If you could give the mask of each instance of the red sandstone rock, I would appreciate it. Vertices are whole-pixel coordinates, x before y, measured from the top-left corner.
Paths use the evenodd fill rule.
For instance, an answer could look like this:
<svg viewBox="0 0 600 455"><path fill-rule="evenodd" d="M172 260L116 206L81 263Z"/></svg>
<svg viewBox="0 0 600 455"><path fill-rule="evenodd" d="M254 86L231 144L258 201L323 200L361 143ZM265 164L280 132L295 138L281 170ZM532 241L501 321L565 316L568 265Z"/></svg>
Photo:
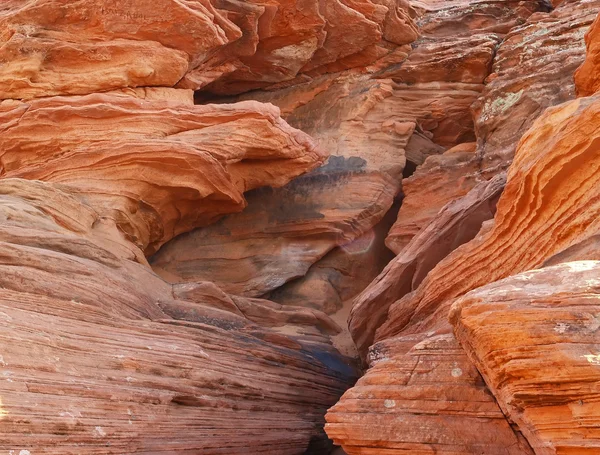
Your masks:
<svg viewBox="0 0 600 455"><path fill-rule="evenodd" d="M591 261L566 263L540 270L527 272L498 281L471 292L456 301L452 307L451 320L455 327L456 335L492 390L504 412L518 425L538 455L565 454L594 454L600 452L600 359L598 275L600 263Z"/></svg>
<svg viewBox="0 0 600 455"><path fill-rule="evenodd" d="M106 95L91 95L83 97L48 98L25 103L7 102L0 106L0 121L5 125L0 144L0 175L57 182L70 186L93 202L99 210L103 207L103 215L113 218L134 242L148 253L152 253L167 240L180 233L213 222L224 214L242 210L246 204L242 192L264 185L281 186L295 176L318 165L324 158L308 136L290 127L280 118L277 108L250 102L233 105L191 106L175 102L140 101L128 96Z"/></svg>
<svg viewBox="0 0 600 455"><path fill-rule="evenodd" d="M408 352L415 341L450 332L447 316L452 299L482 285L528 269L541 266L549 258L598 234L597 219L600 158L594 139L598 133L600 102L596 97L579 99L547 110L523 138L508 176L508 183L499 203L494 224L481 232L476 239L460 247L438 264L423 281L417 290L405 296L389 308L386 322L376 331L376 340L390 339L398 349L396 356ZM536 450L545 427L541 419L536 424L523 430ZM436 394L446 396L447 386L438 383ZM561 452L542 451L539 453L557 453Z"/></svg>
<svg viewBox="0 0 600 455"><path fill-rule="evenodd" d="M467 194L478 182L484 180L479 172L479 167L474 157L475 143L465 143L452 148L441 155L430 156L416 171L413 175L402 182L404 197L397 221L391 229L386 240L386 245L397 254L401 253L406 246L410 243L411 239L429 224L446 204Z"/></svg>
<svg viewBox="0 0 600 455"><path fill-rule="evenodd" d="M583 61L584 51L582 36L600 8L600 2L591 1L582 6L577 2L571 2L549 14L535 14L526 23L511 30L499 47L490 76L481 96L474 105L474 114L478 145L476 153L471 160L465 160L468 156L444 156L430 159L438 165L427 172L426 167L419 171L416 176L405 182L405 198L397 223L390 234L388 245L398 254L412 237L430 221L447 202L462 196L481 180L486 180L507 168L512 160L519 139L546 107L563 102L574 97L573 71ZM457 67L439 64L439 69L457 73L466 72L465 60Z"/></svg>
<svg viewBox="0 0 600 455"><path fill-rule="evenodd" d="M593 0L588 2L572 1L566 2L549 14L539 13L534 15L524 24L511 30L498 50L492 73L481 97L473 107L478 145L478 155L483 169L489 172L506 169L510 165L519 140L546 108L569 100L575 97L573 74L585 59L584 35L600 10L600 1Z"/></svg>
<svg viewBox="0 0 600 455"><path fill-rule="evenodd" d="M497 176L489 182L482 182L464 197L450 203L441 210L437 217L418 234L411 241L403 250L364 291L355 298L351 313L348 321L349 329L360 353L364 357L375 336L375 332L387 319L388 311L396 296L408 294L417 289L422 282L439 261L460 245L472 239L479 231L483 222L493 217L496 202L504 187L504 176Z"/></svg>
<svg viewBox="0 0 600 455"><path fill-rule="evenodd" d="M349 455L377 455L385 453L435 454L452 455L464 454L509 455L529 455L533 453L522 436L511 428L478 372L452 336L439 336L425 341L413 340L413 347L405 354L390 340L374 345L371 351L369 372L356 383L326 415L326 432L336 443L341 444ZM444 387L444 395L439 394L440 386Z"/></svg>
<svg viewBox="0 0 600 455"><path fill-rule="evenodd" d="M399 67L378 68L377 79L353 72L315 77L309 82L267 92L253 92L245 96L278 105L289 123L311 135L332 156L325 166L279 190L260 190L249 196L249 207L241 214L228 217L218 224L189 234L173 241L152 259L154 269L167 279L174 281L213 281L228 292L255 297L274 291L292 279L305 275L310 266L336 247L354 242L380 222L398 194L405 163L420 164L430 155L440 153L444 147L474 138L470 107L482 90L500 36L492 33L477 34L478 16L469 16L469 7L486 14L496 10L485 4L471 5L465 2L451 6L452 17L463 14L472 28L468 30L460 29L457 37L427 37L416 43L412 51L407 47L398 47L396 55L402 62ZM541 6L534 2L526 8L503 8L497 30L504 30L504 22L511 23ZM450 63L439 65L440 56L451 52ZM351 268L358 271L360 260L353 257ZM436 8L433 13L438 20L443 14ZM335 285L330 291L338 294L341 290Z"/></svg>
<svg viewBox="0 0 600 455"><path fill-rule="evenodd" d="M218 223L180 237L166 245L151 261L155 270L167 279L175 281L213 281L229 293L253 297L258 297L276 289L294 278L304 276L312 264L340 245L349 245L368 232L381 221L392 205L399 188L406 157L404 153L415 125L404 112L400 112L397 119L389 117L389 107L383 102L393 94L389 84L360 77L343 77L334 80L323 78L318 83L287 89L275 94L265 95L262 99L280 104L283 114L289 122L314 137L322 149L333 154L325 165L297 179L280 189L262 188L247 194L248 206L242 213L225 218ZM326 103L331 107L327 111L321 108Z"/></svg>
<svg viewBox="0 0 600 455"><path fill-rule="evenodd" d="M547 110L523 138L509 174L506 188L498 204L498 211L493 228L475 241L465 245L440 263L424 281L416 293L401 300L392 306L385 324L379 329L378 338L383 339L407 329L411 332L432 329L447 310L450 299L474 288L519 272L540 266L550 257L596 234L595 198L597 192L596 169L600 164L600 156L597 152L594 138L598 133L600 103L596 97L575 100Z"/></svg>
<svg viewBox="0 0 600 455"><path fill-rule="evenodd" d="M600 32L600 21L597 17L587 33L585 38L587 47L586 59L583 65L576 71L575 78L577 89L578 96L588 96L594 94L600 87L600 82L597 69L600 62L600 39L598 35Z"/></svg>
<svg viewBox="0 0 600 455"><path fill-rule="evenodd" d="M54 184L14 179L0 180L0 241L3 253L0 263L0 308L3 341L0 356L1 375L0 450L37 453L82 454L164 453L169 452L218 454L225 450L232 454L322 452L327 445L321 426L322 415L352 381L353 368L330 347L318 328L329 330L336 328L322 315L287 308L284 314L270 316L264 309L267 304L277 313L277 305L265 302L253 310L254 302L235 302L243 310L241 315L204 304L206 297L172 288L144 265L142 252L126 239L111 219L100 215L86 197ZM248 321L257 312L272 330Z"/></svg>
<svg viewBox="0 0 600 455"><path fill-rule="evenodd" d="M127 87L156 86L198 89L210 84L213 91L236 93L292 79L302 73L358 55L355 65L367 65L393 50L394 45L411 43L417 36L408 1L382 0L351 2L337 0L328 2L290 0L237 2L228 0L188 2L160 0L150 8L147 2L133 0L124 4L112 0L100 3L88 0L76 4L63 0L35 0L24 5L20 0L9 0L0 8L0 28L3 44L0 56L4 62L0 75L3 87L0 98L28 98L64 94L84 94Z"/></svg>
<svg viewBox="0 0 600 455"><path fill-rule="evenodd" d="M532 128L524 138L510 172L508 185L500 201L495 224L487 224L476 239L459 248L436 266L416 289L409 286L401 289L391 277L390 270L404 270L398 266L391 266L362 294L369 296L354 309L359 316L353 315L354 332L363 353L369 343L369 322L377 326L377 320L368 320L369 310L361 310L361 305L384 304L381 319L386 321L377 331L376 340L381 340L373 349L370 359L377 358L380 346L391 346L387 358L405 356L416 344L440 336L451 336L447 316L452 299L478 286L514 273L564 258L596 255L595 240L597 234L595 206L598 165L594 142L597 99L586 99L551 109ZM378 413L374 404L368 401L358 401L350 413L343 411L349 396L362 390L360 384L356 390L350 390L328 416L328 421L337 423L331 431L338 442L361 454L377 447L390 453L403 453L395 438L408 432L427 420L420 411L415 413L413 425L403 426L408 420L386 426L385 421L377 420ZM511 147L524 119L533 122L539 105L560 102L563 92L546 90L548 86L543 79L524 90L540 102L536 105L525 103L520 109L528 114L519 117L518 99L505 110L501 109L494 113L497 129L478 129L480 158L493 157L482 165L482 176L491 175L506 166L512 158ZM593 2L584 6L574 2L568 2L549 16L533 16L529 22L553 27L532 34L539 36L551 31L567 37L579 28L579 36L600 6ZM528 427L525 431L537 451L540 434L544 434L546 421L539 412L538 427ZM433 394L445 403L451 388L439 379ZM503 83L499 76L494 76L483 98L490 96L491 90L512 81L507 72ZM419 434L411 450L426 450L431 442L426 434ZM366 435L368 428L376 428L375 443L367 438L352 439L354 435ZM515 28L502 46L509 46L519 32ZM565 55L580 59L575 48L564 48ZM575 438L573 442L573 453L587 448ZM565 78L569 75L561 66L548 66ZM376 372L368 371L362 382L378 376ZM434 360L432 368L441 367L445 360ZM403 296L400 300L394 303L386 314L386 305ZM567 59L567 67L571 67L573 60ZM458 380L464 388L468 381ZM411 277L411 270L407 268L406 275ZM557 52L548 49L546 55ZM545 56L547 62L555 61Z"/></svg>

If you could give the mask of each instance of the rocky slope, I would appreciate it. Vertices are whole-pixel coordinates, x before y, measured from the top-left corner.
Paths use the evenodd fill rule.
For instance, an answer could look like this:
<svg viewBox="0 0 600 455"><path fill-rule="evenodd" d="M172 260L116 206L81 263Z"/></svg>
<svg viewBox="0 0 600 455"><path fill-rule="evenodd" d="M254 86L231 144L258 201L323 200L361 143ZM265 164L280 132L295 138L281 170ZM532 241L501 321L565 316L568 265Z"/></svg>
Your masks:
<svg viewBox="0 0 600 455"><path fill-rule="evenodd" d="M327 454L338 444L348 454L545 455L598 453L600 413L597 272L600 258L598 216L600 103L597 80L600 0L198 0L117 1L7 0L0 7L0 333L0 449L10 454Z"/></svg>

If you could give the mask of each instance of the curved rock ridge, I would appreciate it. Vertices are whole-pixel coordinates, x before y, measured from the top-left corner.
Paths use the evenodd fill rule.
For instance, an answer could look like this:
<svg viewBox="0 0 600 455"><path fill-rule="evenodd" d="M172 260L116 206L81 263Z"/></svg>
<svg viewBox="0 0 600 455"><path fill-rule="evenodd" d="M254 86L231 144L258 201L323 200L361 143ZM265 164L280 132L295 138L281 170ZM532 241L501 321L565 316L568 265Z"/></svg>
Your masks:
<svg viewBox="0 0 600 455"><path fill-rule="evenodd" d="M594 454L600 452L600 345L598 333L600 325L599 284L598 279L599 261L582 261L565 263L539 270L525 272L479 288L460 298L453 304L450 319L455 328L455 334L485 379L504 411L521 429L538 455L570 454Z"/></svg>
<svg viewBox="0 0 600 455"><path fill-rule="evenodd" d="M407 247L395 258L367 288L354 299L348 323L350 332L363 359L374 340L376 331L387 319L389 309L397 295L406 295L417 289L436 264L460 245L474 238L480 230L483 222L493 217L497 200L504 189L505 175L499 175L488 182L484 181L478 185L464 197L447 204L438 215L424 230L414 237Z"/></svg>
<svg viewBox="0 0 600 455"><path fill-rule="evenodd" d="M129 96L95 94L81 97L55 97L22 102L6 101L0 105L0 121L3 127L0 143L0 176L42 180L66 184L81 194L105 216L114 219L131 240L149 254L178 234L215 221L225 214L242 210L246 204L242 193L263 185L281 186L296 176L315 167L323 161L324 155L307 135L292 128L279 117L279 110L275 107L253 102L225 105L192 106L177 102L140 100Z"/></svg>
<svg viewBox="0 0 600 455"><path fill-rule="evenodd" d="M524 136L509 172L506 187L499 201L494 227L443 260L425 279L417 291L392 305L386 323L378 330L377 339L383 339L407 330L411 333L432 330L441 319L446 324L443 314L447 314L450 299L481 285L542 265L547 259L597 233L597 172L600 161L596 137L600 134L600 103L597 96L575 100L547 110Z"/></svg>
<svg viewBox="0 0 600 455"><path fill-rule="evenodd" d="M600 64L600 40L598 36L600 32L600 21L597 17L596 19L586 34L585 40L587 49L585 62L577 71L575 75L576 88L578 96L589 96L595 93L600 87L600 81L597 72L598 65Z"/></svg>
<svg viewBox="0 0 600 455"><path fill-rule="evenodd" d="M405 180L403 187L405 198L396 224L392 229L386 244L399 254L414 235L426 226L445 204L464 195L482 180L487 180L508 168L519 140L523 134L546 108L575 98L573 71L584 61L585 49L583 36L600 9L600 1L583 2L569 2L549 13L538 13L531 16L525 23L512 28L498 48L492 69L482 93L472 106L477 140L477 152L470 157L465 152L472 146L464 144L442 156L431 159L430 166L436 164L428 174L425 168L411 179ZM451 71L465 71L461 65Z"/></svg>
<svg viewBox="0 0 600 455"><path fill-rule="evenodd" d="M294 87L260 98L279 104L287 121L314 137L320 148L332 153L326 164L279 189L263 188L247 194L248 206L241 214L229 216L218 223L182 236L167 244L151 259L154 269L166 278L177 281L202 280L215 282L226 291L235 294L257 297L274 290L293 278L304 276L311 265L338 245L350 245L380 222L392 205L399 188L402 172L406 161L405 152L416 123L406 120L403 112L390 119L388 107L382 107L393 91L389 84L372 81L359 76L332 80L323 78L309 93L304 87ZM330 107L326 110L321 109L324 104ZM390 124L382 129L385 120ZM305 103L299 102L303 94Z"/></svg>
<svg viewBox="0 0 600 455"><path fill-rule="evenodd" d="M480 176L478 162L474 158L476 147L476 142L461 144L446 151L442 154L428 157L424 163L416 169L415 174L402 180L402 189L404 196L397 220L390 230L386 239L386 244L395 254L400 254L404 249L419 232L427 227L445 205L466 195L473 187L473 181L484 181L484 176Z"/></svg>
<svg viewBox="0 0 600 455"><path fill-rule="evenodd" d="M325 333L333 329L325 316L287 308L288 317L264 311L265 303L253 310L254 302L235 301L242 312L229 310L214 303L220 297L215 286L207 290L173 288L155 275L148 266L131 260L142 256L142 252L124 238L113 221L103 216L85 202L86 197L57 184L8 178L0 181L0 297L2 337L0 396L1 449L7 451L56 454L190 453L274 454L323 453L328 444L322 429L322 414L354 380L355 371L348 361L332 349L316 322L318 317L330 327L320 326ZM244 317L258 312L266 328Z"/></svg>
<svg viewBox="0 0 600 455"><path fill-rule="evenodd" d="M3 45L0 57L5 63L0 72L0 98L29 98L68 94L79 95L127 87L158 86L198 89L221 79L210 87L214 91L236 93L294 79L297 74L317 71L320 67L340 61L349 67L368 64L393 50L395 46L412 42L418 36L412 18L414 13L406 0L367 0L359 2L337 0L329 2L288 0L239 2L234 0L198 1L159 0L150 7L146 1L132 0L125 3L113 0L100 3L90 0L75 3L64 0L37 0L24 3L20 0L7 0L0 8L0 38Z"/></svg>

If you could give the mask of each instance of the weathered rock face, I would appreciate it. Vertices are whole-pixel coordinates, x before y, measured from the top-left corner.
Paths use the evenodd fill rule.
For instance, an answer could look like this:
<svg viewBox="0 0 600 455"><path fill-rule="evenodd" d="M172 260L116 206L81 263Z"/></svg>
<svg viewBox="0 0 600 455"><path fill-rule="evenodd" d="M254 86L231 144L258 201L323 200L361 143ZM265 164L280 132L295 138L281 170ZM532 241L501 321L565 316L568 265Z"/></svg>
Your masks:
<svg viewBox="0 0 600 455"><path fill-rule="evenodd" d="M598 79L597 68L600 63L600 47L600 40L598 35L600 32L600 22L597 17L586 35L586 44L587 50L586 59L584 63L577 71L575 75L575 79L577 87L577 92L579 96L588 96L594 94L600 87L600 83Z"/></svg>
<svg viewBox="0 0 600 455"><path fill-rule="evenodd" d="M573 72L583 62L585 51L582 37L600 9L600 2L593 1L584 3L569 2L552 12L535 14L525 23L512 28L498 48L491 73L481 95L473 104L477 149L471 160L465 152L458 155L450 152L430 161L428 170L423 168L411 179L406 179L404 187L405 198L397 223L391 231L387 244L397 253L450 201L463 196L479 182L490 178L508 168L512 160L518 142L523 134L546 108L574 98ZM470 149L470 145L463 144L454 151L464 152ZM455 71L466 71L461 64Z"/></svg>
<svg viewBox="0 0 600 455"><path fill-rule="evenodd" d="M476 236L484 221L493 217L497 200L504 187L505 177L500 175L488 182L483 182L477 186L465 197L448 204L429 225L412 240L409 244L354 301L348 324L360 354L364 357L374 340L375 332L387 319L388 311L396 296L408 294L418 288L427 275L438 262L460 245L467 242Z"/></svg>
<svg viewBox="0 0 600 455"><path fill-rule="evenodd" d="M398 221L392 229L386 243L398 253L402 252L414 235L422 230L437 217L444 204L462 197L476 185L500 172L510 164L519 136L526 126L514 122L530 125L546 106L562 102L565 98L574 96L573 72L575 63L583 61L583 34L600 8L600 2L590 2L584 7L577 2L569 2L552 13L533 15L527 23L512 30L500 47L490 82L485 88L474 112L477 126L478 147L472 159L468 156L469 145L462 145L440 156L429 158L428 163L413 176L405 181L405 197ZM385 313L390 304L416 288L398 286L393 274L380 278L358 298L364 317L372 312ZM488 107L502 104L499 100L503 95L501 89L512 91L515 86L523 87L523 93L512 103L502 105L502 109ZM548 40L561 42L560 50L566 57L566 70L554 62L553 57L558 48L544 45ZM540 71L539 67L553 70L554 77L551 81L546 79L546 70ZM353 335L357 339L362 338L366 335L356 330ZM454 238L459 238L462 228L455 230ZM451 251L446 249L443 255L438 255L438 261ZM473 237L462 236L464 242ZM523 68L530 72L520 75ZM453 249L461 244L455 243Z"/></svg>
<svg viewBox="0 0 600 455"><path fill-rule="evenodd" d="M333 448L324 431L349 454L416 454L567 455L599 452L598 343L597 262L563 262L600 259L600 95L596 95L597 21L587 36L588 58L573 81L573 71L584 61L584 34L600 9L600 0L197 0L117 1L7 0L0 7L0 318L0 434L0 449L10 453L97 454L327 454ZM370 368L353 389L358 360ZM572 99L576 93L591 96L546 109Z"/></svg>
<svg viewBox="0 0 600 455"><path fill-rule="evenodd" d="M483 89L501 33L541 7L541 2L508 4L499 9L487 3L460 2L449 7L417 5L420 23L427 24L425 35L411 47L397 46L392 57L384 58L370 69L372 76L353 71L316 77L307 83L267 92L253 92L242 97L275 103L290 124L308 133L332 156L325 165L280 190L260 190L249 196L249 206L243 213L226 218L219 224L188 234L170 243L152 259L153 268L165 278L173 281L204 280L213 281L229 292L254 297L272 293L284 304L283 294L296 301L294 289L298 283L285 286L288 281L305 275L311 266L336 248L358 241L379 223L398 195L406 161L412 166L421 164L429 156L441 153L445 147L474 138L470 107ZM349 258L348 269L358 273L364 260L364 256ZM480 32L481 17L496 15L498 20L495 26L487 21ZM333 299L344 292L341 285L327 286ZM448 38L446 27L455 27L456 36ZM456 23L461 14L470 28ZM440 58L449 54L450 63L440 64ZM322 302L321 309L340 307ZM314 268L329 268L327 263ZM444 24L445 17L452 25Z"/></svg>
<svg viewBox="0 0 600 455"><path fill-rule="evenodd" d="M230 297L211 282L171 286L151 271L145 257L174 236L245 207L244 192L263 185L280 186L324 161L323 154L306 134L294 129L280 118L278 108L251 101L229 105L194 106L187 91L145 88L104 94L45 98L25 102L6 100L0 104L3 137L0 158L0 298L3 332L0 420L1 450L68 454L179 453L326 453L331 445L323 431L324 414L358 375L353 363L332 347L329 337L342 331L337 324L318 310L281 305L270 301Z"/></svg>
<svg viewBox="0 0 600 455"><path fill-rule="evenodd" d="M407 296L391 307L386 323L378 330L378 338L384 339L407 328L412 332L433 329L447 311L449 299L492 281L542 265L548 258L592 236L597 234L597 172L600 160L595 138L598 133L600 105L596 97L578 99L547 110L522 139L519 149L509 173L506 188L498 204L498 212L492 229L442 261L424 281L415 294Z"/></svg>
<svg viewBox="0 0 600 455"><path fill-rule="evenodd" d="M447 316L452 299L479 286L513 274L543 265L545 261L598 235L598 176L600 161L597 144L599 101L596 96L576 100L547 110L522 139L516 156L508 175L508 182L499 203L494 224L484 229L476 239L456 250L434 268L415 291L406 295L390 307L385 322L376 332L376 340L387 340L398 349L396 355L406 354L416 342L450 331ZM535 424L514 418L537 453L570 453L561 449L565 435L558 429L570 427L567 419L564 427L552 422L562 421L559 408L553 418L547 409L538 412ZM489 380L494 391L503 388L517 394L523 393L522 400L539 403L540 397L528 397L526 392L516 390L518 380L527 381L527 376L505 370L496 372L498 377ZM523 324L513 323L523 336L505 339L506 335L489 327L490 331L501 337L508 343L521 344L527 331ZM513 406L522 414L524 408L498 390L497 396L503 408ZM572 453L586 453L587 444L576 437L564 445L572 444ZM364 418L364 409L373 409L367 401L358 407L364 426L376 417ZM484 356L480 350L479 362L504 362L499 356ZM446 397L449 389L444 383L438 383L436 395ZM493 346L488 342L485 349L504 352L501 346ZM346 416L344 422L350 426L357 417ZM336 407L327 420L333 422L336 418ZM375 344L370 357L376 356L379 348ZM588 334L589 343L594 344L595 336ZM590 454L596 449L593 443L589 443ZM524 364L516 367L523 373ZM472 324L472 332L479 330ZM584 432L588 424L581 424ZM517 411L508 411L509 417ZM363 381L373 373L368 372ZM483 374L486 379L491 372Z"/></svg>
<svg viewBox="0 0 600 455"><path fill-rule="evenodd" d="M454 303L450 319L455 326L456 335L492 390L504 412L516 423L526 436L537 454L593 454L600 450L598 423L600 417L599 400L600 362L598 336L600 308L598 304L598 261L567 263L510 277L472 291Z"/></svg>
<svg viewBox="0 0 600 455"><path fill-rule="evenodd" d="M430 156L416 171L412 176L403 180L402 189L405 196L397 220L391 229L386 240L386 244L395 254L400 254L404 249L419 232L431 223L445 205L464 196L472 189L474 181L484 180L479 171L478 162L474 158L476 143L464 143L450 149L441 155Z"/></svg>
<svg viewBox="0 0 600 455"><path fill-rule="evenodd" d="M127 87L159 86L197 89L211 83L211 90L230 94L294 79L298 73L316 72L321 67L338 62L349 67L368 64L390 52L393 45L410 43L417 35L408 2L401 0L379 0L356 2L338 1L328 2L291 0L238 2L227 0L190 2L160 0L149 8L146 1L130 0L126 4L112 0L100 3L90 0L74 3L62 0L35 0L25 4L20 0L7 0L0 9L0 27L3 43L1 57L5 63L0 73L1 88L0 98L27 98L65 94L85 94Z"/></svg>
<svg viewBox="0 0 600 455"><path fill-rule="evenodd" d="M505 169L510 165L519 140L546 108L565 102L575 97L574 72L585 60L584 36L600 10L600 1L567 1L548 14L536 13L524 24L511 30L499 48L489 80L482 95L473 107L478 144L478 153L482 169L489 172L494 171L498 168Z"/></svg>
<svg viewBox="0 0 600 455"><path fill-rule="evenodd" d="M152 260L155 270L167 277L178 280L211 280L230 293L255 297L277 289L291 279L305 275L311 265L337 246L350 244L368 232L381 220L392 205L399 188L406 157L404 152L415 126L414 122L389 120L390 125L382 131L381 126L389 117L383 102L393 94L390 85L354 77L334 81L323 79L310 98L294 110L284 102L296 100L300 89L292 88L283 92L280 104L289 122L316 138L321 148L333 154L325 165L279 189L264 188L246 195L249 203L246 210L238 215L228 217L214 225L180 237L163 248ZM320 109L325 102L331 107L326 110Z"/></svg>
<svg viewBox="0 0 600 455"><path fill-rule="evenodd" d="M0 425L3 435L0 447L6 450L69 454L103 454L180 452L185 453L297 453L324 450L326 440L321 429L320 416L352 380L353 370L330 346L313 321L298 313L294 319L295 327L306 334L286 335L291 326L271 318L272 329L264 328L235 313L206 306L207 298L194 299L198 294L170 288L145 265L130 260L142 257L141 251L123 237L112 220L102 216L81 197L53 184L16 179L0 180L0 240L3 252L0 267L0 300L3 339Z"/></svg>
<svg viewBox="0 0 600 455"><path fill-rule="evenodd" d="M357 382L327 414L326 432L336 443L341 444L349 455L360 454L375 455L384 453L439 454L448 455L452 454L529 455L533 454L527 443L518 432L512 430L494 399L490 394L477 370L452 336L446 335L423 340L413 339L410 350L403 354L405 346L397 346L394 339L375 344L371 352L369 373ZM439 394L440 385L444 387L444 395Z"/></svg>
<svg viewBox="0 0 600 455"><path fill-rule="evenodd" d="M58 182L74 187L107 216L113 218L135 243L147 253L151 253L172 237L197 226L209 224L225 214L242 210L245 205L243 192L265 184L280 186L295 176L317 166L325 158L307 135L291 128L281 119L276 108L251 102L234 105L194 106L158 101L140 101L129 96L97 95L81 97L50 98L25 102L4 102L0 107L0 121L4 126L0 147L0 176Z"/></svg>
<svg viewBox="0 0 600 455"><path fill-rule="evenodd" d="M407 182L406 212L410 216L405 222L401 209L395 233L387 240L400 254L356 300L350 319L350 328L361 352L372 367L328 414L328 431L351 453L403 453L409 440L414 453L426 453L434 445L452 453L476 453L472 449L439 447L444 442L469 440L467 432L463 440L450 429L438 437L414 428L425 428L430 415L417 407L426 397L434 396L436 405L445 410L458 400L450 398L457 386L466 391L471 379L456 372L456 387L440 377L431 382L435 390L425 394L415 385L399 420L380 418L388 407L371 399L379 393L390 392L395 380L403 375L400 365L410 365L406 358L416 347L440 338L453 340L447 316L453 298L479 286L528 269L572 259L597 259L597 193L598 151L595 143L598 101L594 98L577 100L548 110L523 138L508 176L508 184L499 203L495 223L485 223L478 236L434 266L457 245L443 249L435 258L424 239L436 242L435 232L443 239L450 234L465 233L464 226L441 229L451 208L463 203L462 214L468 213L467 207L482 203L473 189L465 196L433 188L443 202L460 197L435 215L427 204L418 209L419 197L433 190L424 182L421 189L410 194L410 184L439 162L458 163L443 174L453 187L459 176L468 182L467 189L505 169L511 161L518 136L546 107L574 96L573 82L555 87L544 77L511 78L508 71L491 77L475 111L478 140L476 166L470 166L450 153L428 159L428 163ZM476 366L490 369L506 360L510 365L482 375L490 384L504 412L517 423L537 453L593 453L598 448L584 440L587 431L593 440L593 419L582 423L583 414L568 415L574 409L565 405L564 425L561 410L552 408L576 400L572 381L550 399L542 410L543 395L526 395L542 388L549 374L545 369L530 383L524 365L493 353L502 346L476 346L478 323L470 321L470 357L477 357ZM572 74L574 62L582 61L581 38L600 6L593 2L567 2L550 15L533 15L526 26L514 28L500 47L495 72L504 60L519 34L531 33L532 40L551 31L557 44L564 38L571 44L547 50L543 61L542 46L521 50L521 71L536 60L565 81ZM503 109L493 110L494 119L484 117L492 92L503 84L516 84L522 92ZM517 321L514 328L520 335L495 332L493 326L483 332L503 337L509 345L514 342L513 358L523 354L530 362L529 369L544 356L542 349L536 358L519 347L528 333ZM443 368L449 360L445 358L434 359L427 373L413 370L410 385L419 384L424 374ZM558 51L566 53L566 72L550 56ZM569 443L567 434L579 427L581 432ZM463 415L455 414L443 422L460 422ZM513 450L531 453L529 447L512 445ZM520 416L526 414L529 407L533 416L526 421ZM375 345L366 353L376 330ZM587 334L589 344L594 345L593 335ZM450 358L459 366L461 356ZM580 392L585 398L596 391ZM531 384L530 392L524 391L525 384ZM494 453L494 447L479 451ZM438 182L446 180L433 173ZM482 226L483 216L474 226ZM470 364L463 355L463 366ZM366 386L377 383L377 389ZM486 122L494 127L481 127ZM458 428L471 428L465 423Z"/></svg>

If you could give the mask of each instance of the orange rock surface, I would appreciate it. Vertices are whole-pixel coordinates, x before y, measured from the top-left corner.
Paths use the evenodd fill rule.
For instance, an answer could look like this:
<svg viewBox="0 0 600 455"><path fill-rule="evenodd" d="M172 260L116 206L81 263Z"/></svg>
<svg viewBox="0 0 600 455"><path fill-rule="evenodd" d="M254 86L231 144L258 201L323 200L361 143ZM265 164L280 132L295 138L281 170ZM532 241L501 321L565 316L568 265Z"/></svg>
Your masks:
<svg viewBox="0 0 600 455"><path fill-rule="evenodd" d="M0 264L0 310L2 327L0 427L2 431L0 448L5 451L57 454L190 453L297 453L304 450L325 450L327 444L320 422L323 413L351 382L355 370L331 348L313 320L296 315L293 326L272 317L268 329L234 313L206 305L207 299L172 288L142 263L143 253L124 237L112 219L100 215L82 196L55 184L7 178L0 181L0 243L3 249Z"/></svg>
<svg viewBox="0 0 600 455"><path fill-rule="evenodd" d="M600 432L598 424L600 417L600 347L598 332L600 327L598 297L598 261L582 261L564 263L551 267L515 275L472 291L454 303L450 318L455 327L456 335L492 390L504 412L518 425L538 455L571 454L591 455L600 452Z"/></svg>
<svg viewBox="0 0 600 455"><path fill-rule="evenodd" d="M113 218L134 243L149 254L175 235L198 226L210 224L225 214L242 210L246 204L242 193L265 184L280 186L323 161L324 156L307 135L290 127L280 117L277 108L250 102L233 105L191 106L176 102L160 101L142 101L129 96L95 94L82 97L48 98L26 102L7 101L0 105L0 120L5 126L0 143L0 176L52 181L73 187L104 211L103 215Z"/></svg>
<svg viewBox="0 0 600 455"><path fill-rule="evenodd" d="M0 451L11 455L171 454L584 455L600 452L598 271L600 258L600 98L597 79L600 0L185 0L127 1L5 0L0 6L0 398Z"/></svg>

